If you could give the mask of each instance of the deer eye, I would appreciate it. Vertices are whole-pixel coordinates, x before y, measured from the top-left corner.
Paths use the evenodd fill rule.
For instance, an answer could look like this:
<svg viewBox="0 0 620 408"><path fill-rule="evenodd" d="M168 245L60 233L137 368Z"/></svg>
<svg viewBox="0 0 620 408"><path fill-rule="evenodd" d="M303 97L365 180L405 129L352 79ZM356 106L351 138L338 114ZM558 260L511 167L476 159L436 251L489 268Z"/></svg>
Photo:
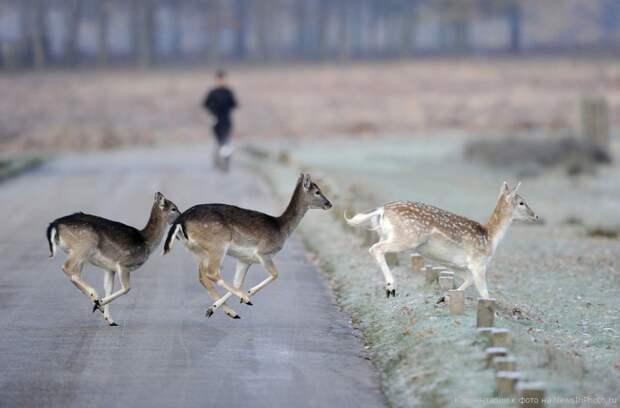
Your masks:
<svg viewBox="0 0 620 408"><path fill-rule="evenodd" d="M314 195L316 196L320 196L320 192L318 191L319 190L315 191Z"/></svg>
<svg viewBox="0 0 620 408"><path fill-rule="evenodd" d="M522 202L521 200L519 203L520 206L523 206L524 204L523 200Z"/></svg>

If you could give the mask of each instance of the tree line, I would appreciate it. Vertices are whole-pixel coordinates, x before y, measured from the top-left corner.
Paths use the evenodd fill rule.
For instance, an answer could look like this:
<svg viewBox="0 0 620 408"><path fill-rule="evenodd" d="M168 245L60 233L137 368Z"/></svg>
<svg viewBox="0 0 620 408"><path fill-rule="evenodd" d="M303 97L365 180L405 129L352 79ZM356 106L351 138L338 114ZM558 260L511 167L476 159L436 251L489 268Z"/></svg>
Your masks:
<svg viewBox="0 0 620 408"><path fill-rule="evenodd" d="M493 20L500 40L493 50L512 53L523 51L523 26L527 7L538 7L546 1L516 0L0 0L0 37L2 66L10 67L71 66L81 64L136 64L147 66L155 64L200 61L219 64L223 61L322 60L346 60L358 58L387 58L412 56L417 53L467 53L481 50L471 35L476 21ZM601 29L614 41L620 14L620 3L616 0L598 0L602 5Z"/></svg>

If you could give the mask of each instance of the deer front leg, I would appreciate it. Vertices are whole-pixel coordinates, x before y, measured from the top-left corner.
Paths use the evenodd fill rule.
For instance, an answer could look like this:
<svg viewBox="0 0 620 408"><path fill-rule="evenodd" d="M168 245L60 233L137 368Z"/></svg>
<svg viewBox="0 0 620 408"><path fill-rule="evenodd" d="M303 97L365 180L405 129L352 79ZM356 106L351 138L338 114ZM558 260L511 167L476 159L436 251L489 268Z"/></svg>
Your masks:
<svg viewBox="0 0 620 408"><path fill-rule="evenodd" d="M386 295L389 299L390 295L395 297L396 293L395 290L395 283L394 278L385 259L385 253L388 252L388 244L385 242L378 242L372 246L369 250L370 254L375 258L381 269L384 275L385 280L386 284Z"/></svg>
<svg viewBox="0 0 620 408"><path fill-rule="evenodd" d="M121 296L124 295L130 291L130 277L129 271L117 264L117 271L121 285L121 289L107 296L100 300L95 301L95 307L93 311L96 309L100 309L112 301Z"/></svg>
<svg viewBox="0 0 620 408"><path fill-rule="evenodd" d="M112 270L105 270L104 277L104 284L105 296L107 297L111 295L113 291L114 287L114 282L115 272ZM106 304L103 308L104 308L104 318L110 326L119 326L111 317L109 307L110 309L110 304Z"/></svg>
<svg viewBox="0 0 620 408"><path fill-rule="evenodd" d="M249 290L248 293L251 296L255 294L269 284L275 280L278 276L278 272L272 259L271 256L265 256L257 255L258 258L261 264L270 275L270 276Z"/></svg>

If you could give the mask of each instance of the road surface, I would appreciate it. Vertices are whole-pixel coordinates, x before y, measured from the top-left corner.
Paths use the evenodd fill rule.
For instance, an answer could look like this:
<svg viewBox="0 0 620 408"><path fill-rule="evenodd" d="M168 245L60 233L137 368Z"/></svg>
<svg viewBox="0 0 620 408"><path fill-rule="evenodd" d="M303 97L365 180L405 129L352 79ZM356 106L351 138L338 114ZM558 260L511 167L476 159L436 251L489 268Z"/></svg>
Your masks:
<svg viewBox="0 0 620 408"><path fill-rule="evenodd" d="M208 149L204 146L61 156L20 177L0 184L0 209L2 224L0 231L0 407L9 407L237 407L373 407L385 405L376 374L353 334L347 318L337 309L315 267L308 262L301 244L294 237L275 259L280 271L279 279L253 299L254 307L228 302L243 318L233 321L219 310L210 320L205 318L205 309L213 302L197 280L197 265L183 246L175 246L171 254L162 258L159 249L143 267L131 275L132 290L112 304L111 313L121 327L107 327L100 313L91 313L91 303L70 283L61 270L64 253L49 260L44 231L51 219L76 211L93 213L141 227L145 224L155 191L161 191L183 210L196 203L225 202L273 213L281 211L287 203L271 198L268 189L252 172L238 168L228 175L220 177L210 169ZM83 275L102 293L103 273L89 266ZM246 285L253 285L267 276L259 266L251 267ZM232 282L233 264L229 259L224 266L225 276Z"/></svg>

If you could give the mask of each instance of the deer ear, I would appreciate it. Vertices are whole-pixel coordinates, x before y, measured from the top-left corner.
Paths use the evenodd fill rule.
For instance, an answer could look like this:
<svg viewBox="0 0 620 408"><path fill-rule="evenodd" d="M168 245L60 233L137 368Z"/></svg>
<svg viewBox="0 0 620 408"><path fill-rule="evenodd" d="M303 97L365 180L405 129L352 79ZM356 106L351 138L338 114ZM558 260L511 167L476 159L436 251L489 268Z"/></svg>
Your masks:
<svg viewBox="0 0 620 408"><path fill-rule="evenodd" d="M509 193L510 191L510 189L507 182L505 180L502 184L502 186L500 192L501 195L505 195Z"/></svg>
<svg viewBox="0 0 620 408"><path fill-rule="evenodd" d="M160 192L156 192L155 195L154 200L159 206L162 210L165 204L165 197Z"/></svg>
<svg viewBox="0 0 620 408"><path fill-rule="evenodd" d="M307 191L310 188L311 184L311 179L309 174L304 174L303 176L302 183L303 189Z"/></svg>
<svg viewBox="0 0 620 408"><path fill-rule="evenodd" d="M514 195L517 191L521 185L522 184L520 180L512 191L512 192L510 193Z"/></svg>

